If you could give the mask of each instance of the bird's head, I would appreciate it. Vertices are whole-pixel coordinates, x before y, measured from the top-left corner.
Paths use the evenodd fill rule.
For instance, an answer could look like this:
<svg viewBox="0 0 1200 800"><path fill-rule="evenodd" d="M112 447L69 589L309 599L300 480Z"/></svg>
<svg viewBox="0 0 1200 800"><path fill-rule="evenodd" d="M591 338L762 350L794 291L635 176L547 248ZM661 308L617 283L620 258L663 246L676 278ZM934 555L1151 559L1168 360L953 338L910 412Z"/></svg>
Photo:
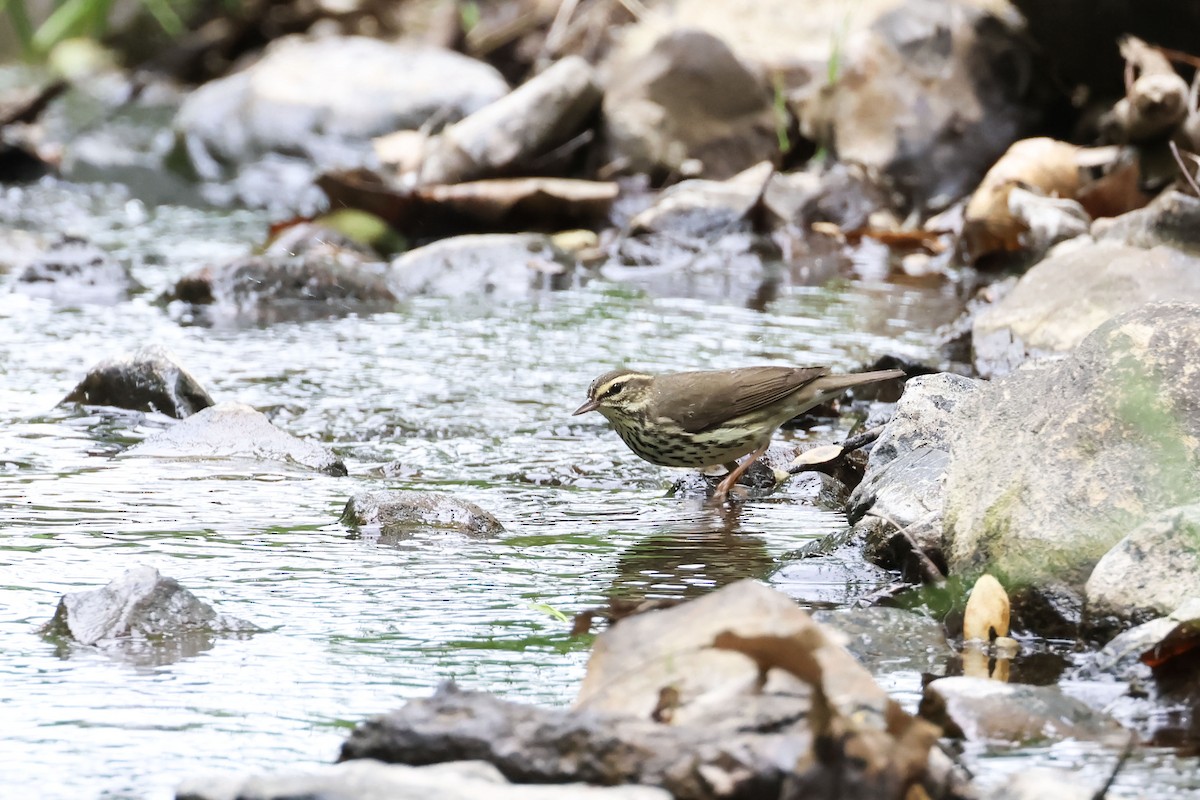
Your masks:
<svg viewBox="0 0 1200 800"><path fill-rule="evenodd" d="M609 372L595 379L588 388L588 400L572 413L576 415L597 411L610 420L622 420L640 416L644 411L650 400L650 389L653 376L632 370L623 369Z"/></svg>

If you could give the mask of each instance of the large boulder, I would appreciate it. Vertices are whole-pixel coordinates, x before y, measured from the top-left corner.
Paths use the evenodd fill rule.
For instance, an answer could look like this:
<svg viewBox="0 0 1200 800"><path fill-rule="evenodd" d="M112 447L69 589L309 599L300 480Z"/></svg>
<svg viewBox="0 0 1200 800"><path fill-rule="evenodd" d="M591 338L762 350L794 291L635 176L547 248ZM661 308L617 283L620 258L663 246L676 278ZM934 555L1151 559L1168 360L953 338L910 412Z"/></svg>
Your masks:
<svg viewBox="0 0 1200 800"><path fill-rule="evenodd" d="M909 0L876 19L869 29L848 36L842 56L842 72L829 92L802 120L820 138L829 138L838 158L877 169L889 178L910 204L920 207L943 205L973 190L985 171L1038 120L1037 101L1023 95L1032 87L1025 77L1034 70L1032 53L1013 21L970 3L939 0Z"/></svg>
<svg viewBox="0 0 1200 800"><path fill-rule="evenodd" d="M1112 621L1141 621L1169 614L1190 598L1200 598L1200 505L1190 505L1161 512L1134 529L1103 556L1092 572L1085 586L1086 620L1091 627L1109 627Z"/></svg>
<svg viewBox="0 0 1200 800"><path fill-rule="evenodd" d="M1008 588L1057 581L1079 591L1099 559L1126 534L1162 509L1200 501L1200 476L1195 467L1200 459L1200 304L1156 303L1116 317L1095 330L1065 359L1031 366L990 383L970 396L955 429L946 481L944 544L949 566L955 572L992 571Z"/></svg>

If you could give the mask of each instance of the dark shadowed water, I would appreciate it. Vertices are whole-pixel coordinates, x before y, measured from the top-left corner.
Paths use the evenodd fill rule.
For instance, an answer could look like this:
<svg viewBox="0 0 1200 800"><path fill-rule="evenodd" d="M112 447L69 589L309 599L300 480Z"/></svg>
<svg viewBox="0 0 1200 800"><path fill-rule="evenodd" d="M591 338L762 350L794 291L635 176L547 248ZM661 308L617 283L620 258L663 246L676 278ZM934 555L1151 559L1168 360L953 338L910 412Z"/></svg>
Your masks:
<svg viewBox="0 0 1200 800"><path fill-rule="evenodd" d="M572 638L552 609L569 615L604 603L610 594L677 596L697 593L742 577L769 578L779 556L844 525L844 518L787 493L729 515L663 493L674 473L637 461L597 417L571 418L592 376L622 363L654 369L729 367L751 363L824 364L847 370L887 353L925 360L933 355L932 330L958 309L951 289L849 281L827 288L791 288L763 312L706 302L651 297L608 283L504 306L423 299L379 315L238 329L182 328L151 300L187 269L246 253L262 239L266 220L255 214L144 207L115 189L47 186L0 191L0 233L16 242L26 233L81 233L126 260L148 292L117 306L65 307L0 289L0 694L2 797L167 797L181 778L193 774L330 762L351 725L449 681L539 703L569 704L583 672L590 641ZM151 343L165 344L221 400L248 402L292 434L324 442L345 459L351 476L336 479L277 464L119 457L121 449L171 423L151 415L54 408L94 362ZM64 592L94 589L141 563L152 565L226 612L271 630L248 638L211 640L176 658L116 659L88 647L61 648L36 634ZM336 520L351 493L375 487L449 492L494 512L508 532L485 541L432 529L390 546L358 537ZM399 461L394 478L371 477L372 468Z"/></svg>

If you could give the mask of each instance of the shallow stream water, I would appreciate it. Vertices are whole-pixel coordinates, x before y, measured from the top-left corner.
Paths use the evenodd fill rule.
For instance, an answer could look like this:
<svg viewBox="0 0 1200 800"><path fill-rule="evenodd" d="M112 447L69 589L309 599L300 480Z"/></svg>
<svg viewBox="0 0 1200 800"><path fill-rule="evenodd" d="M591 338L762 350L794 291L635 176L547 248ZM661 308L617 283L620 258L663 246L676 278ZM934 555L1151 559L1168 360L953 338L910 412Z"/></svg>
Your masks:
<svg viewBox="0 0 1200 800"><path fill-rule="evenodd" d="M885 354L932 359L933 329L956 313L952 288L852 281L787 289L763 311L694 300L655 298L610 282L505 305L422 299L373 316L219 329L179 326L152 298L188 269L245 253L262 240L267 220L256 214L145 207L114 188L47 185L0 191L0 225L15 242L26 233L79 232L127 261L147 291L120 305L67 307L0 289L0 696L4 797L165 798L185 775L329 763L352 724L450 681L548 705L569 703L583 673L590 641L572 638L551 608L567 615L604 604L612 593L671 597L697 593L742 577L770 578L782 555L845 525L844 518L786 492L728 515L664 492L675 473L636 460L597 417L570 417L592 376L621 364L664 370L776 363L856 367ZM167 345L216 398L249 403L292 434L324 442L345 460L351 475L337 478L262 462L175 461L119 456L124 447L172 423L152 415L55 407L94 362L151 343ZM89 647L58 647L37 635L63 593L99 588L133 565L151 564L224 612L270 629L245 639L216 639L179 658L116 659ZM360 537L337 521L348 496L375 487L447 492L479 504L502 520L507 533L485 540L430 529L393 545ZM371 472L395 461L394 478Z"/></svg>

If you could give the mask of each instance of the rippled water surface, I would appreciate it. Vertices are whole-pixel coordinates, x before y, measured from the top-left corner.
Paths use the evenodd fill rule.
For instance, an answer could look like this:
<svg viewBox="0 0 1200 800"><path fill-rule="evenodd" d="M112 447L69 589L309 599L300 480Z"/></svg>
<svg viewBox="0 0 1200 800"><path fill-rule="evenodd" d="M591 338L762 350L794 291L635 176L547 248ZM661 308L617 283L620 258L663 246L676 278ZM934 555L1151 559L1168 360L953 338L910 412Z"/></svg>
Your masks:
<svg viewBox="0 0 1200 800"><path fill-rule="evenodd" d="M676 596L700 592L742 576L769 578L782 554L844 525L844 519L786 492L730 515L663 493L674 473L637 461L597 417L571 418L591 377L618 364L677 369L768 363L822 363L846 370L889 353L920 359L932 356L932 327L953 317L957 306L949 289L860 282L788 290L764 312L685 299L656 299L619 285L602 283L509 306L424 299L376 316L216 330L176 325L151 299L185 270L247 252L261 240L266 221L255 214L145 208L113 189L46 186L0 193L0 219L6 237L58 231L80 233L125 258L148 291L119 306L62 307L0 288L0 702L5 718L3 797L166 797L184 775L329 762L351 724L447 681L550 705L568 703L583 672L589 641L573 638L545 606L570 614L605 603L612 593ZM266 412L283 430L330 445L348 464L350 477L334 478L268 463L162 460L119 456L124 447L171 423L153 415L55 408L93 362L150 343L166 344L219 400L239 400ZM219 609L270 630L247 638L203 641L194 653L120 660L87 647L59 647L36 634L63 593L100 587L133 565L152 564ZM336 520L349 495L372 487L449 492L494 512L507 532L487 541L431 530L390 546L359 537ZM394 479L372 476L372 469L394 461Z"/></svg>

